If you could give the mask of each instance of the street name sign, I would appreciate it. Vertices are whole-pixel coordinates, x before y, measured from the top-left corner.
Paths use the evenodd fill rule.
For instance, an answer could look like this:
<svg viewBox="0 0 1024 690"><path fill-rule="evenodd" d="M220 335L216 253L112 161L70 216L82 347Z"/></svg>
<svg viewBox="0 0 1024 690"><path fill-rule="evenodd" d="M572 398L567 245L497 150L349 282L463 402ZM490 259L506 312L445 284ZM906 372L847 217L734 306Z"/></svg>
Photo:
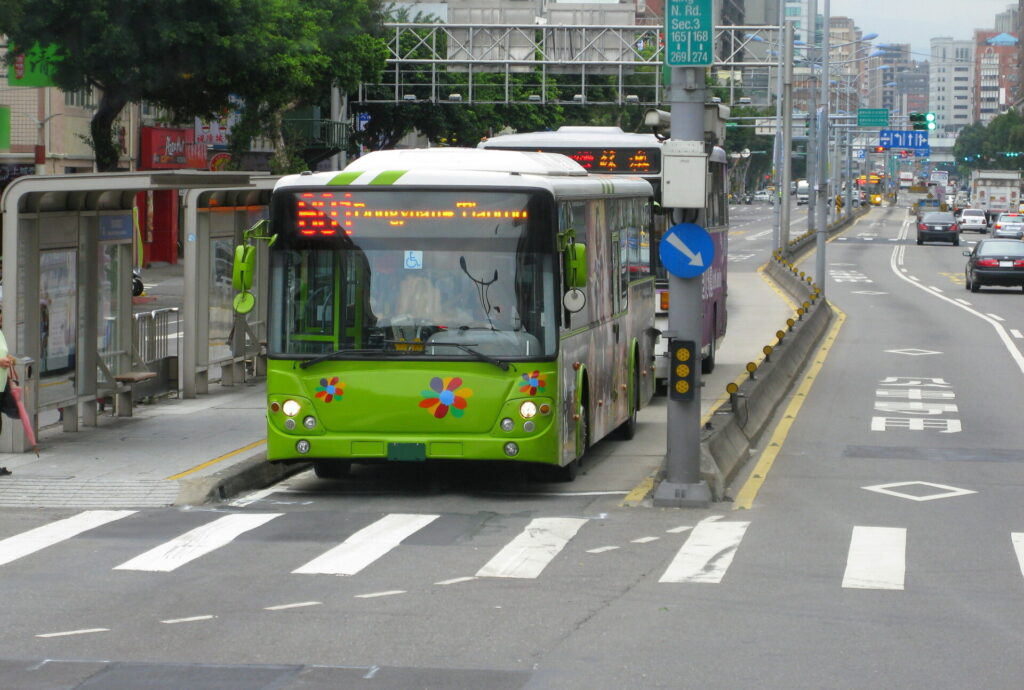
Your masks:
<svg viewBox="0 0 1024 690"><path fill-rule="evenodd" d="M666 43L665 64L674 67L701 66L712 66L714 57L713 34L714 23L713 8L713 0L668 0L665 7L666 27Z"/></svg>
<svg viewBox="0 0 1024 690"><path fill-rule="evenodd" d="M681 223L670 227L659 243L659 255L663 265L669 273L680 278L692 278L701 275L711 266L715 253L714 241L709 233L699 225L691 223Z"/></svg>
<svg viewBox="0 0 1024 690"><path fill-rule="evenodd" d="M892 149L929 149L929 142L928 131L908 130L880 130L879 135L879 145L885 148Z"/></svg>
<svg viewBox="0 0 1024 690"><path fill-rule="evenodd" d="M858 111L858 119L857 123L859 127L889 127L889 110L884 108L860 108Z"/></svg>

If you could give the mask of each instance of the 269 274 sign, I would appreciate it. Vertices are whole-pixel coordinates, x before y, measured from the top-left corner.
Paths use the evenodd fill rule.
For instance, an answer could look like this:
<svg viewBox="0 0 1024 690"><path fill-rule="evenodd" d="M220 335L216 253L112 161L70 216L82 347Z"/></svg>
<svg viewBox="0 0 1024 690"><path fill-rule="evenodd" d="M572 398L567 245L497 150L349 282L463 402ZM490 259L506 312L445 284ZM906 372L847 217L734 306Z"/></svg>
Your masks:
<svg viewBox="0 0 1024 690"><path fill-rule="evenodd" d="M666 27L666 50L665 64L673 67L696 66L710 66L713 62L713 0L668 0L665 7Z"/></svg>

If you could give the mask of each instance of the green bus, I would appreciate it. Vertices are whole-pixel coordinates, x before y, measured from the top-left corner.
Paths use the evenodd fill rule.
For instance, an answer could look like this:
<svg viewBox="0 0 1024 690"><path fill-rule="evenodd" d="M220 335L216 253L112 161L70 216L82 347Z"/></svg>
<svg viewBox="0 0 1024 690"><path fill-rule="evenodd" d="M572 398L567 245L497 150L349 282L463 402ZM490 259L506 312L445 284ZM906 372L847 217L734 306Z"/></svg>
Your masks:
<svg viewBox="0 0 1024 690"><path fill-rule="evenodd" d="M270 206L267 410L268 461L312 463L319 478L345 476L353 463L444 460L525 462L546 465L562 480L573 480L587 447L616 430L626 439L635 433L638 409L649 402L655 385L651 367L656 336L650 252L629 249L650 246L651 184L638 177L592 175L566 156L545 153L440 148L370 152L341 171L288 175L276 183ZM236 268L246 254L244 245L236 255Z"/></svg>

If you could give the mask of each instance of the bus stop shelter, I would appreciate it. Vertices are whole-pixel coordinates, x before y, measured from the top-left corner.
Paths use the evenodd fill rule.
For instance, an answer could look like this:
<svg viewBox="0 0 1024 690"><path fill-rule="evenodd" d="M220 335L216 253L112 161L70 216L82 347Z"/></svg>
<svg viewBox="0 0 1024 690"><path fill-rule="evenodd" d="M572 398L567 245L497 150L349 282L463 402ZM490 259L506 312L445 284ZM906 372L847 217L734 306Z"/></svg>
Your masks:
<svg viewBox="0 0 1024 690"><path fill-rule="evenodd" d="M141 173L106 173L19 177L9 184L0 200L3 216L3 329L11 354L17 355L27 411L38 429L38 414L45 410L61 410L65 431L76 431L79 424L96 425L100 399L123 395L131 385L133 373L131 287L134 195L140 191L176 189L185 194L189 189L242 188L249 186L254 172L154 171ZM23 452L29 447L19 424L5 424L0 435L0 452Z"/></svg>

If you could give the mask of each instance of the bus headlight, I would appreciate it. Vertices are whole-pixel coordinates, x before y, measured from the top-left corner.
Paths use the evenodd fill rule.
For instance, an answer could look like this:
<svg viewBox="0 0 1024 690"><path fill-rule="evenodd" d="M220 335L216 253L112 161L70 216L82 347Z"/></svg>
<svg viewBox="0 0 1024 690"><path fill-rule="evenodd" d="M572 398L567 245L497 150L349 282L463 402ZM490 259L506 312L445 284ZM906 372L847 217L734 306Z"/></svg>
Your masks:
<svg viewBox="0 0 1024 690"><path fill-rule="evenodd" d="M521 404L519 411L521 416L525 419L530 419L537 414L537 405L532 401L526 401Z"/></svg>
<svg viewBox="0 0 1024 690"><path fill-rule="evenodd" d="M306 429L310 430L315 429L316 425L316 421L315 417L311 416L306 416L303 420L303 425Z"/></svg>
<svg viewBox="0 0 1024 690"><path fill-rule="evenodd" d="M519 452L519 448L517 444L513 442L507 442L504 447L504 451L507 456L512 457L516 456Z"/></svg>
<svg viewBox="0 0 1024 690"><path fill-rule="evenodd" d="M523 427L524 431L529 433L535 431L535 423L532 421L525 421Z"/></svg>
<svg viewBox="0 0 1024 690"><path fill-rule="evenodd" d="M297 401L289 399L284 402L282 406L282 410L284 414L290 417L294 417L300 413L301 409L301 404Z"/></svg>
<svg viewBox="0 0 1024 690"><path fill-rule="evenodd" d="M296 422L294 418L289 418L284 421L284 426L288 431L294 430L296 426Z"/></svg>
<svg viewBox="0 0 1024 690"><path fill-rule="evenodd" d="M301 440L296 443L296 451L301 454L305 454L309 453L310 449L310 443L306 440Z"/></svg>
<svg viewBox="0 0 1024 690"><path fill-rule="evenodd" d="M510 432L514 430L515 426L514 421L510 418L503 418L500 423L500 428L506 432Z"/></svg>

